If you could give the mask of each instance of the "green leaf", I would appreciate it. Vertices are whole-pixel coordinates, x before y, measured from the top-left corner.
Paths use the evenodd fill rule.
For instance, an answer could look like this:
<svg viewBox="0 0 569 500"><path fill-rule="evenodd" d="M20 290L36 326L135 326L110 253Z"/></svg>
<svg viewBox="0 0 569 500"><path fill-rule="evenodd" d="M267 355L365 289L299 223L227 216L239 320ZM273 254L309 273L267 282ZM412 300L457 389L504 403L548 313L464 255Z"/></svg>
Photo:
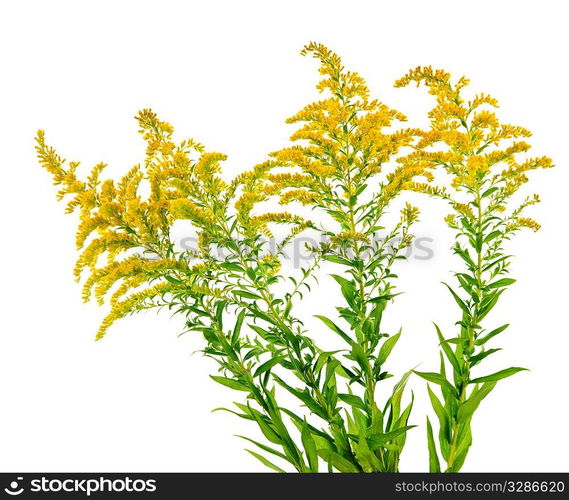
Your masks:
<svg viewBox="0 0 569 500"><path fill-rule="evenodd" d="M306 390L303 391L292 387L279 377L273 373L272 375L279 385L280 385L291 393L304 403L311 411L325 420L327 420L327 416L326 412L318 402L312 399L310 393Z"/></svg>
<svg viewBox="0 0 569 500"><path fill-rule="evenodd" d="M410 376L413 371L411 370L404 374L401 378L395 385L392 391L392 395L390 397L387 401L384 407L383 413L386 414L389 408L391 410L392 418L396 420L399 416L401 402L405 387Z"/></svg>
<svg viewBox="0 0 569 500"><path fill-rule="evenodd" d="M441 472L440 468L440 464L433 435L432 427L428 417L427 418L427 436L428 440L429 462L429 473L437 473Z"/></svg>
<svg viewBox="0 0 569 500"><path fill-rule="evenodd" d="M477 391L473 392L469 398L459 407L457 415L457 421L460 423L466 423L471 417L480 404L483 399L492 391L496 384L496 382L485 382Z"/></svg>
<svg viewBox="0 0 569 500"><path fill-rule="evenodd" d="M322 369L329 359L335 359L333 355L341 351L322 351L318 357L315 365L314 366L314 371L315 373L319 373Z"/></svg>
<svg viewBox="0 0 569 500"><path fill-rule="evenodd" d="M361 345L357 343L353 343L352 346L351 354L361 368L367 375L371 377L372 373L371 367L369 363L369 359L366 353Z"/></svg>
<svg viewBox="0 0 569 500"><path fill-rule="evenodd" d="M506 262L511 256L510 255L506 255L496 259L485 266L482 270L484 272L494 267L502 262Z"/></svg>
<svg viewBox="0 0 569 500"><path fill-rule="evenodd" d="M270 317L269 315L255 307L250 307L249 309L250 313L254 315L256 317L261 319L282 329L285 330L285 325L281 324L278 323L275 319ZM290 331L287 327L285 331Z"/></svg>
<svg viewBox="0 0 569 500"><path fill-rule="evenodd" d="M184 283L180 280L173 277L169 275L164 275L164 278L169 282L173 284L181 284Z"/></svg>
<svg viewBox="0 0 569 500"><path fill-rule="evenodd" d="M256 377L271 369L272 368L283 360L283 356L278 356L272 358L260 365L254 373L253 376Z"/></svg>
<svg viewBox="0 0 569 500"><path fill-rule="evenodd" d="M331 277L340 285L342 294L348 303L351 305L353 304L353 300L356 293L355 284L343 277L335 274L330 274Z"/></svg>
<svg viewBox="0 0 569 500"><path fill-rule="evenodd" d="M495 230L497 231L493 231L487 235L484 239L484 243L488 243L489 242L498 236L502 234L501 231Z"/></svg>
<svg viewBox="0 0 569 500"><path fill-rule="evenodd" d="M500 288L508 286L516 282L516 280L511 278L502 278L486 286L489 289Z"/></svg>
<svg viewBox="0 0 569 500"><path fill-rule="evenodd" d="M498 187L492 187L488 189L480 196L483 198L485 198L498 190Z"/></svg>
<svg viewBox="0 0 569 500"><path fill-rule="evenodd" d="M417 426L412 425L410 426L404 426L394 430L386 433L376 434L370 435L367 439L370 449L374 451L380 448L391 441L405 433L410 429Z"/></svg>
<svg viewBox="0 0 569 500"><path fill-rule="evenodd" d="M463 301L449 285L445 283L443 283L448 289L459 306L469 317L471 313L469 309L465 303Z"/></svg>
<svg viewBox="0 0 569 500"><path fill-rule="evenodd" d="M357 473L361 471L352 463L337 453L331 450L327 449L318 449L318 455L325 461L341 472L348 473Z"/></svg>
<svg viewBox="0 0 569 500"><path fill-rule="evenodd" d="M279 434L266 420L268 417L263 416L259 411L255 410L250 407L248 407L251 414L254 418L264 436L272 443L281 445L283 444L283 440Z"/></svg>
<svg viewBox="0 0 569 500"><path fill-rule="evenodd" d="M414 404L414 395L411 390L411 402L407 406L401 413L401 415L395 422L390 425L390 428L396 430L408 425L408 421ZM397 447L396 451L401 452L403 449L405 442L406 442L407 432L400 435L393 440L392 444ZM386 447L392 445L385 445ZM411 428L416 426L410 426Z"/></svg>
<svg viewBox="0 0 569 500"><path fill-rule="evenodd" d="M365 411L367 411L367 407L363 401L359 396L350 394L343 393L339 393L338 398L342 401L354 407L359 408Z"/></svg>
<svg viewBox="0 0 569 500"><path fill-rule="evenodd" d="M467 250L461 249L458 245L454 247L454 252L461 257L466 264L471 268L475 268L475 264L472 260Z"/></svg>
<svg viewBox="0 0 569 500"><path fill-rule="evenodd" d="M354 444L356 459L358 463L366 473L369 473L377 471L383 471L384 469L383 465L369 447L366 438L366 432L365 427L360 427L357 443Z"/></svg>
<svg viewBox="0 0 569 500"><path fill-rule="evenodd" d="M250 414L246 414L244 413L242 414L230 409L222 407L219 407L212 410L211 409L212 413L214 412L223 411L228 412L234 415L244 419L250 420L254 420L254 416L253 418Z"/></svg>
<svg viewBox="0 0 569 500"><path fill-rule="evenodd" d="M322 443L326 441L326 447L333 447L333 440L329 435L313 426L307 423L307 425L312 434L314 439ZM281 411L290 417L292 421L299 431L302 432L302 428L306 422L306 420L297 415L293 412L285 408L280 408Z"/></svg>
<svg viewBox="0 0 569 500"><path fill-rule="evenodd" d="M209 375L213 380L223 385L232 389L241 391L250 392L250 389L244 384L234 379L227 378L225 377Z"/></svg>
<svg viewBox="0 0 569 500"><path fill-rule="evenodd" d="M479 363L488 356L492 354L501 350L501 348L492 348L494 349L489 349L485 351L483 351L476 355L471 357L470 360L470 366L472 367Z"/></svg>
<svg viewBox="0 0 569 500"><path fill-rule="evenodd" d="M262 328L257 325L251 324L247 325L260 336L262 337L260 338L266 338L267 335L269 335L269 331L266 330Z"/></svg>
<svg viewBox="0 0 569 500"><path fill-rule="evenodd" d="M350 261L342 257L335 255L330 254L323 256L324 260L334 263L340 264L351 267L354 267L354 264Z"/></svg>
<svg viewBox="0 0 569 500"><path fill-rule="evenodd" d="M239 264L234 262L224 262L221 266L221 267L230 271L245 272L244 268Z"/></svg>
<svg viewBox="0 0 569 500"><path fill-rule="evenodd" d="M337 368L341 366L341 362L333 358L329 358L326 367L325 378L323 384L323 386L329 394L328 400L331 406L335 406L337 402L335 398L337 394L336 389L336 379L335 377ZM333 387L333 391L331 390Z"/></svg>
<svg viewBox="0 0 569 500"><path fill-rule="evenodd" d="M478 311L477 318L479 322L491 311L496 304L500 296L505 289L501 289L499 290L495 290L484 299L481 304Z"/></svg>
<svg viewBox="0 0 569 500"><path fill-rule="evenodd" d="M502 332L507 328L509 327L509 324L505 324L500 327L493 330L489 333L483 337L476 340L475 343L477 345L482 345L495 336Z"/></svg>
<svg viewBox="0 0 569 500"><path fill-rule="evenodd" d="M235 436L245 440L246 440L257 446L264 451L275 455L282 459L290 462L290 459L285 455L277 450L274 449L268 446L254 440L245 436L239 435Z"/></svg>
<svg viewBox="0 0 569 500"><path fill-rule="evenodd" d="M332 321L326 317L321 315L315 315L315 317L321 320L325 325L344 339L347 343L351 345L354 343L347 333L345 332Z"/></svg>
<svg viewBox="0 0 569 500"><path fill-rule="evenodd" d="M301 433L301 438L306 454L311 472L318 472L318 455L315 442L306 421L304 421Z"/></svg>
<svg viewBox="0 0 569 500"><path fill-rule="evenodd" d="M235 343L239 337L246 311L243 310L238 314L237 319L233 330L232 337L232 343Z"/></svg>
<svg viewBox="0 0 569 500"><path fill-rule="evenodd" d="M457 442L456 454L456 458L453 462L451 472L458 472L462 466L472 442L472 438L470 426L468 423L463 425L459 426L459 434Z"/></svg>
<svg viewBox="0 0 569 500"><path fill-rule="evenodd" d="M367 301L369 303L387 303L387 301L395 297L400 294L386 294L388 295L383 295L372 298Z"/></svg>
<svg viewBox="0 0 569 500"><path fill-rule="evenodd" d="M422 372L412 371L417 375L430 382L436 383L449 391L458 398L458 394L456 388L450 384L446 378L439 373L431 372Z"/></svg>
<svg viewBox="0 0 569 500"><path fill-rule="evenodd" d="M447 358L453 367L455 371L459 374L463 373L462 372L460 365L454 353L445 338L444 338L440 329L436 323L433 323L435 327L440 344L441 347Z"/></svg>
<svg viewBox="0 0 569 500"><path fill-rule="evenodd" d="M248 449L244 450L248 452L250 452L249 453L263 463L264 465L277 472L284 473L285 473L285 471L277 466L261 455L252 451Z"/></svg>
<svg viewBox="0 0 569 500"><path fill-rule="evenodd" d="M234 293L232 294L245 298L257 300L262 298L261 296L245 290L236 290L232 292Z"/></svg>
<svg viewBox="0 0 569 500"><path fill-rule="evenodd" d="M215 318L218 326L221 331L223 328L223 314L227 304L225 301L220 301L216 304L215 309Z"/></svg>
<svg viewBox="0 0 569 500"><path fill-rule="evenodd" d="M493 374L481 377L472 380L468 383L475 383L490 382L497 381L502 379L513 375L521 371L527 371L527 368L515 367L511 367L506 369L499 371Z"/></svg>
<svg viewBox="0 0 569 500"><path fill-rule="evenodd" d="M427 384L428 393L432 406L439 421L439 440L441 448L441 451L445 451L450 445L451 436L450 435L450 417L439 399Z"/></svg>
<svg viewBox="0 0 569 500"><path fill-rule="evenodd" d="M382 345L379 352L377 359L377 364L382 365L384 364L400 337L402 331L388 338Z"/></svg>

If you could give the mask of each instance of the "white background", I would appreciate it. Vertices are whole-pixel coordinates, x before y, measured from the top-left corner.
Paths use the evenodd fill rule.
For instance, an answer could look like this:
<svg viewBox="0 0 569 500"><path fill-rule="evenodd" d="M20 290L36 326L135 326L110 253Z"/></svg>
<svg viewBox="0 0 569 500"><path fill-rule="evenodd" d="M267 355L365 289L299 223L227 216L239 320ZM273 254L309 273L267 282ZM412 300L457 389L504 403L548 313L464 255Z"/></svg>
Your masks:
<svg viewBox="0 0 569 500"><path fill-rule="evenodd" d="M36 128L46 128L48 141L69 159L81 160L86 169L101 160L110 164L108 175L118 176L143 158L144 148L133 117L140 108L152 107L178 130L178 137L191 136L230 157L225 167L235 173L263 160L267 153L283 146L292 130L283 120L316 97L317 63L299 56L300 47L312 40L323 42L342 56L346 66L363 74L375 95L409 115L421 117L433 102L424 90L391 88L393 80L418 64L428 64L471 77L473 90L492 94L501 101L500 116L505 121L533 129L533 153L551 155L558 168L535 173L531 183L545 201L530 214L544 224L540 233L519 235L510 250L517 255L512 270L518 282L507 292L488 321L512 324L497 343L505 350L487 362L486 370L522 365L532 369L500 383L474 418L474 442L464 471L567 471L569 442L567 288L568 87L566 14L563 1L415 1L329 1L233 2L131 1L63 2L2 2L0 9L0 76L1 206L0 427L0 471L257 471L265 468L241 450L245 444L233 435L253 433L251 425L225 413L209 413L212 408L230 404L235 394L208 379L214 364L192 352L203 346L198 336L176 337L182 326L180 319L150 313L119 322L102 342L92 342L102 311L95 305L81 303L80 288L72 279L75 218L64 215L47 174L37 166L32 143ZM424 214L415 234L432 238L435 257L427 262L414 259L400 269L400 288L406 291L385 315L389 327L403 326L405 334L392 358L391 372L400 373L419 363L426 369L436 369L437 349L431 321L436 320L449 332L457 310L439 281L450 279L449 236L440 218L447 212L443 204L419 198ZM422 426L411 431L401 467L405 472L428 469L423 417L429 409L423 381L412 380L416 398L413 421ZM304 304L307 315L326 308L331 287L323 288Z"/></svg>

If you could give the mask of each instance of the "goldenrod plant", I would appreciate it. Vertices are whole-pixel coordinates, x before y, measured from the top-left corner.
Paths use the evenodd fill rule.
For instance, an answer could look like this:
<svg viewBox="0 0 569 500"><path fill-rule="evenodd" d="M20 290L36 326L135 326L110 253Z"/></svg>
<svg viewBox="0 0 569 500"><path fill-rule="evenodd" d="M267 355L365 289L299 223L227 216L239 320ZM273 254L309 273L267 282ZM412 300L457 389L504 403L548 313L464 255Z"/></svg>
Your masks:
<svg viewBox="0 0 569 500"><path fill-rule="evenodd" d="M435 328L440 346L440 370L436 372L414 372L429 382L439 386L443 400L428 386L428 394L439 423L438 451L431 423L427 417L427 433L430 472L459 472L472 444L471 419L482 401L494 388L498 381L524 370L520 367L509 367L490 374L480 369L481 362L501 349L490 346L509 325L494 325L489 329L483 325L502 294L516 280L509 276L510 257L504 246L522 227L537 231L540 224L523 214L526 208L539 202L537 193L517 201L515 196L528 180L527 174L532 170L553 167L551 159L546 157L520 159L519 155L529 151L530 145L523 140L531 135L525 128L500 123L493 109L498 106L496 99L484 93L465 98L463 90L470 82L463 76L454 83L449 73L429 67L418 67L396 82L396 86L401 87L413 83L425 85L437 101L430 113L430 129L418 133L420 139L412 153L402 160L404 164L425 168L434 167L446 174L443 185L415 183L411 188L446 200L453 211L444 219L455 235L453 251L462 261L463 268L455 273L455 286L446 285L459 309L458 334L446 338L435 323ZM447 465L441 468L439 455Z"/></svg>
<svg viewBox="0 0 569 500"><path fill-rule="evenodd" d="M37 150L41 164L52 174L61 198L69 196L67 210L81 213L76 242L81 252L74 271L78 280L84 273L83 299L95 298L102 305L107 296L111 309L99 328L97 339L102 339L113 322L136 311L163 307L186 316L187 331L201 331L206 342L204 353L218 362L221 374L211 376L218 383L247 395L232 412L257 424L267 443L245 438L259 449L248 451L270 468L281 472L284 462L300 472L317 472L322 460L330 471L352 472L397 471L413 402L402 403L408 372L394 386L385 401L377 402L376 385L391 376L384 366L401 333L391 335L381 330L382 313L394 295L392 266L412 240L409 230L419 211L408 204L403 208L400 221L387 230L381 220L390 202L420 175L430 176L421 166L401 165L384 174L382 167L413 141L413 130L383 131L404 116L370 97L362 77L344 70L340 58L321 45L311 44L303 50L320 60L323 79L317 87L327 94L324 100L309 105L288 121L305 124L291 137L296 144L275 153L270 159L226 183L220 175L224 154L208 152L193 139L174 143L172 127L147 109L136 117L147 146L145 163L136 166L118 181L99 179L105 165L95 165L86 181L77 177L78 162L67 163L45 142L42 130L37 135ZM336 309L344 325L323 313L317 316L341 343L336 351L323 351L293 312L295 301L308 291L323 259L338 266L341 274L334 274L345 303ZM310 248L314 259L297 276L289 276L280 271L282 254L288 243L305 230L314 230L327 240ZM319 210L327 220L313 222L289 211L265 212L259 207L272 198L284 205L294 203ZM172 226L186 220L200 241L195 250L179 248L172 236ZM275 245L270 245L275 224L289 226L289 232ZM289 408L278 402L282 390L294 395L299 407Z"/></svg>
<svg viewBox="0 0 569 500"><path fill-rule="evenodd" d="M357 74L345 70L339 57L320 44L309 44L302 54L311 54L320 61L320 72L324 77L316 87L326 95L323 100L310 104L287 121L303 124L292 136L293 145L272 154L277 172L268 176L281 194L280 203L299 201L319 213L320 230L329 242L319 249L323 259L336 265L342 274L330 274L340 288L344 303L336 308L342 324L326 315L316 315L329 330L339 336L347 352L340 361L330 353L323 353L304 368L317 373L323 355L349 379L348 392L337 394L337 398L346 405L347 439L343 422L339 423L342 432L341 449L320 452L329 455L325 460L339 460L339 453L365 471L396 471L405 439L412 402L402 409L401 400L408 374L403 376L386 402L378 406L376 395L377 383L389 377L383 366L402 333L390 335L381 330L382 316L387 304L394 296L392 267L396 259L404 258L402 251L411 244L410 226L418 219L418 209L408 204L402 209L400 221L388 229L383 221L390 203L419 177L430 180L431 176L427 169L408 164L384 172L384 165L397 156L401 149L410 145L415 136L412 129L386 130L397 122L406 120L402 114L369 97L369 91L363 79ZM336 398L336 378L326 376L323 387L324 397ZM353 386L361 388L360 395L351 390Z"/></svg>
<svg viewBox="0 0 569 500"><path fill-rule="evenodd" d="M310 43L302 52L319 60L321 77L317 86L324 98L305 107L287 121L299 125L289 144L259 164L229 180L221 174L225 154L210 152L193 139L174 141L172 127L148 109L136 116L146 147L146 158L117 181L100 179L106 165L98 163L84 180L78 174L79 162L66 162L45 140L43 130L36 137L39 160L59 186L58 199L67 198L67 212L79 212L75 277L83 282L83 298L111 306L95 337L100 341L115 321L141 310L165 308L184 317L186 331L203 334L205 354L219 365L213 380L243 396L228 411L255 424L265 441L242 437L255 448L246 450L274 471L397 472L409 429L414 396L404 393L411 371L399 374L392 385L386 365L402 331L386 332L381 323L388 305L397 296L395 266L412 242L411 229L420 211L408 203L393 203L404 191L421 191L447 199L457 214L448 222L458 235L455 251L467 262L467 270L456 275L469 300L452 293L463 311L460 336L445 340L439 332L442 349L455 370L450 381L442 364L441 373L416 373L442 386L445 405L428 389L441 423L440 446L449 471L459 470L470 443L469 421L475 408L498 380L518 369L511 369L489 376L470 378L470 369L494 351L483 346L505 326L486 334L479 324L511 280L504 278L509 258L502 251L502 243L520 227L535 225L520 212L537 199L531 198L511 212L505 212L509 198L525 180L524 171L549 164L546 158L518 165L513 156L529 147L521 142L492 151L501 141L526 135L524 128L500 126L493 114L476 109L495 102L485 95L465 104L458 93L465 80L453 88L447 73L416 70L398 84L424 80L438 97L430 132L402 127L406 116L371 97L363 78L345 69L339 57L321 44ZM300 316L298 303L332 267L329 277L337 284L339 302L332 311L315 301L316 321ZM290 271L282 264L288 247L303 234L313 235L314 243L306 246L311 258L302 268ZM452 189L471 197L461 203L432 173L441 167L453 175ZM197 248L187 248L176 241L174 227L197 237ZM431 471L441 470L428 422ZM449 145L449 151L431 151L440 141ZM500 161L508 166L497 175L490 172ZM326 349L318 345L326 334Z"/></svg>

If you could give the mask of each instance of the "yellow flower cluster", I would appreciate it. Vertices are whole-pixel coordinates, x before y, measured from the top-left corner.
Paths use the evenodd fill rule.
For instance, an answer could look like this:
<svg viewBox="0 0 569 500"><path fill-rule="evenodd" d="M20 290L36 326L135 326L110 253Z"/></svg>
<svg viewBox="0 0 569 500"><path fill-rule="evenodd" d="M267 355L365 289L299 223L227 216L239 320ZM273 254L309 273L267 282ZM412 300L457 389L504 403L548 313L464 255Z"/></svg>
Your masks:
<svg viewBox="0 0 569 500"><path fill-rule="evenodd" d="M452 177L450 183L455 192L466 191L476 199L486 198L492 210L499 212L506 210L507 201L528 179L525 173L538 168L548 168L553 166L551 159L546 157L534 158L518 161L517 156L528 151L531 145L520 139L529 137L531 133L523 127L501 124L492 109L498 106L497 100L485 94L477 94L470 100L463 97L463 90L470 82L463 76L454 84L449 73L429 67L418 67L396 82L395 87L407 86L411 83L424 84L436 99L436 105L430 112L431 126L429 130L416 132L420 138L413 152L399 160L403 165L415 165L420 168L441 167ZM413 185L411 189L454 200L453 206L462 216L473 217L471 208L458 201L458 193L452 196L442 187L433 187L426 183ZM512 212L516 218L519 214L519 208Z"/></svg>
<svg viewBox="0 0 569 500"><path fill-rule="evenodd" d="M401 212L404 221L407 225L411 225L419 219L419 209L407 202Z"/></svg>
<svg viewBox="0 0 569 500"><path fill-rule="evenodd" d="M276 255L266 254L261 260L261 264L266 268L269 275L276 275L280 271L281 267L281 261Z"/></svg>
<svg viewBox="0 0 569 500"><path fill-rule="evenodd" d="M496 99L481 93L466 101L462 94L469 81L462 77L454 84L449 73L427 67L418 67L396 82L396 86L424 83L437 100L430 114L430 130L392 129L395 124L406 120L405 116L371 97L364 80L356 73L347 71L338 56L321 44L311 43L301 52L319 60L322 78L317 87L325 98L308 105L286 121L301 125L291 137L292 145L271 154L271 158L227 182L219 175L225 154L209 151L192 139L174 142L172 126L147 108L138 114L139 131L146 143L145 162L133 167L118 181L100 179L106 164L96 164L84 181L77 176L79 162L67 162L45 143L43 130L36 137L39 161L52 175L60 199L67 198L67 212L79 211L80 220L75 241L80 252L74 272L78 280L87 272L83 295L86 301L93 297L101 303L110 296L111 311L98 335L102 336L112 321L138 309L161 305L166 294L190 291L217 298L222 293L214 287L216 262L210 249L236 241L257 242L259 236L273 237L272 224L289 225L290 231L277 248L279 252L296 234L316 226L301 216L288 212L257 213L256 206L277 196L282 206L293 202L322 210L340 224L335 231L324 230L334 244L352 244L355 250L369 242L387 205L404 190L419 191L450 200L456 213L446 221L454 227L457 216L473 219L475 204L458 199L457 191L468 191L478 203L485 196L489 207L496 213L505 211L508 199L527 181L528 171L553 166L548 157L519 160L518 155L528 152L530 132L521 127L501 124L492 109L498 105ZM176 220L188 220L198 236L197 251L178 251L169 233ZM522 227L539 228L537 222L520 216L522 209L539 201L534 197L503 218L509 232ZM441 167L450 175L453 193L435 183L434 168ZM407 204L402 212L403 224L408 226L418 220L418 209ZM269 266L275 273L280 263L258 257L258 265ZM384 173L384 166L394 159L396 167ZM236 252L242 251L241 243L231 246Z"/></svg>
<svg viewBox="0 0 569 500"><path fill-rule="evenodd" d="M58 198L69 197L67 211L79 210L80 215L76 243L81 252L77 260L74 273L78 281L86 270L87 276L83 289L84 301L94 297L101 305L108 296L111 308L96 337L101 338L114 321L138 310L156 307L166 303L165 295L180 293L200 294L219 298L224 294L212 285L211 276L205 276L204 268L215 269L215 257L210 254L210 244L226 242L239 234L252 238L260 234L272 235L268 225L272 223L292 225L291 236L311 226L307 220L286 212L280 213L251 214L255 204L268 198L274 183L263 178L273 166L268 162L242 174L228 184L219 177L224 154L205 151L203 146L190 139L177 144L172 140L173 130L172 125L158 119L155 113L146 108L136 117L147 146L144 164L135 166L116 183L112 180L100 181L100 174L106 165L100 163L93 168L86 181L79 180L76 174L79 163L67 163L45 141L43 130L39 131L36 139L39 161L52 175L55 184L60 187ZM198 235L199 248L197 252L177 250L170 236L172 225L178 219L189 220ZM304 193L288 193L286 198L307 202ZM265 260L273 273L278 270L277 262ZM288 181L303 185L302 179L288 177ZM230 227L232 217L239 223ZM202 261L196 264L189 262L194 258Z"/></svg>
<svg viewBox="0 0 569 500"><path fill-rule="evenodd" d="M346 232L341 232L335 235L331 239L331 244L341 245L347 243L351 243L359 241L360 242L369 243L370 241L369 237L365 234L360 232L348 231L344 231Z"/></svg>
<svg viewBox="0 0 569 500"><path fill-rule="evenodd" d="M300 216L292 214L288 212L270 212L259 215L253 216L249 219L248 229L253 234L262 234L270 238L274 236L268 225L269 223L298 226L302 225L306 222L305 219Z"/></svg>
<svg viewBox="0 0 569 500"><path fill-rule="evenodd" d="M301 125L290 138L296 144L272 153L274 167L284 167L295 172L268 175L266 179L272 183L271 192L279 192L281 203L297 202L322 209L341 225L342 236L370 230L384 208L404 190L416 185L418 177L424 176L429 182L432 175L426 170L432 168L432 163L416 164L406 163L381 176L384 165L396 157L401 150L413 143L416 131L412 129L391 130L392 125L407 120L403 114L370 97L369 89L361 76L344 68L340 57L321 44L311 43L302 50L302 55L311 55L320 62L320 74L324 76L317 86L318 90L326 95L322 100L309 104L286 121ZM360 220L359 225L369 223L366 228L357 227L355 212L362 209L360 199L368 199L373 198L366 220Z"/></svg>

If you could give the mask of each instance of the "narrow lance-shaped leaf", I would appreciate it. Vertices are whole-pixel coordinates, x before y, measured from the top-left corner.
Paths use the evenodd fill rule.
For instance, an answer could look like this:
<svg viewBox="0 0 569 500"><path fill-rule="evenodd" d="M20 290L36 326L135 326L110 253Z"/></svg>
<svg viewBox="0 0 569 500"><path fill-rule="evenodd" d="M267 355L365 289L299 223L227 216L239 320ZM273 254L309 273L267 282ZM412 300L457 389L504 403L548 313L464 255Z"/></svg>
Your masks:
<svg viewBox="0 0 569 500"><path fill-rule="evenodd" d="M433 323L435 327L440 344L441 347L447 358L456 372L461 375L462 371L460 365L454 353L448 343L443 336L441 331L437 324Z"/></svg>
<svg viewBox="0 0 569 500"><path fill-rule="evenodd" d="M433 473L437 473L441 472L440 468L440 464L433 435L433 430L430 422L427 416L427 437L428 441L429 461L429 472Z"/></svg>
<svg viewBox="0 0 569 500"><path fill-rule="evenodd" d="M445 389L457 397L458 395L456 388L450 384L450 382L442 375L438 373L432 372L422 372L414 371L415 374L421 377L430 382L432 382L442 386Z"/></svg>
<svg viewBox="0 0 569 500"><path fill-rule="evenodd" d="M316 445L305 419L302 429L301 434L301 438L306 454L311 473L312 472L318 472L318 455Z"/></svg>
<svg viewBox="0 0 569 500"><path fill-rule="evenodd" d="M477 383L497 381L502 379L513 375L521 371L527 371L527 368L515 367L511 367L506 369L505 369L489 375L477 378L470 380L470 384Z"/></svg>
<svg viewBox="0 0 569 500"><path fill-rule="evenodd" d="M332 321L326 317L321 315L315 315L315 317L321 320L326 326L336 333L345 340L348 344L352 345L353 341L347 333L346 333Z"/></svg>
<svg viewBox="0 0 569 500"><path fill-rule="evenodd" d="M412 425L410 426L404 426L389 432L381 434L377 434L373 435L367 437L367 439L370 449L375 450L379 449L379 448L405 433L409 430L416 427Z"/></svg>
<svg viewBox="0 0 569 500"><path fill-rule="evenodd" d="M361 471L355 465L337 453L331 450L327 449L321 449L317 451L321 458L339 471L346 473L356 473Z"/></svg>
<svg viewBox="0 0 569 500"><path fill-rule="evenodd" d="M223 385L232 389L242 391L248 392L251 390L246 385L236 380L224 377L209 375L213 380Z"/></svg>
<svg viewBox="0 0 569 500"><path fill-rule="evenodd" d="M486 335L476 340L475 343L477 345L482 345L495 336L502 332L509 327L509 324L505 324L500 327L493 330Z"/></svg>
<svg viewBox="0 0 569 500"><path fill-rule="evenodd" d="M445 285L452 295L456 302L459 306L466 314L471 315L470 311L468 307L464 302L448 284L444 283L443 284Z"/></svg>
<svg viewBox="0 0 569 500"><path fill-rule="evenodd" d="M379 353L377 357L377 362L379 365L383 365L392 351L400 337L401 331L385 340L380 349Z"/></svg>
<svg viewBox="0 0 569 500"><path fill-rule="evenodd" d="M285 471L261 455L248 449L244 450L246 451L256 458L262 463L269 468L277 472L281 473L285 473Z"/></svg>

